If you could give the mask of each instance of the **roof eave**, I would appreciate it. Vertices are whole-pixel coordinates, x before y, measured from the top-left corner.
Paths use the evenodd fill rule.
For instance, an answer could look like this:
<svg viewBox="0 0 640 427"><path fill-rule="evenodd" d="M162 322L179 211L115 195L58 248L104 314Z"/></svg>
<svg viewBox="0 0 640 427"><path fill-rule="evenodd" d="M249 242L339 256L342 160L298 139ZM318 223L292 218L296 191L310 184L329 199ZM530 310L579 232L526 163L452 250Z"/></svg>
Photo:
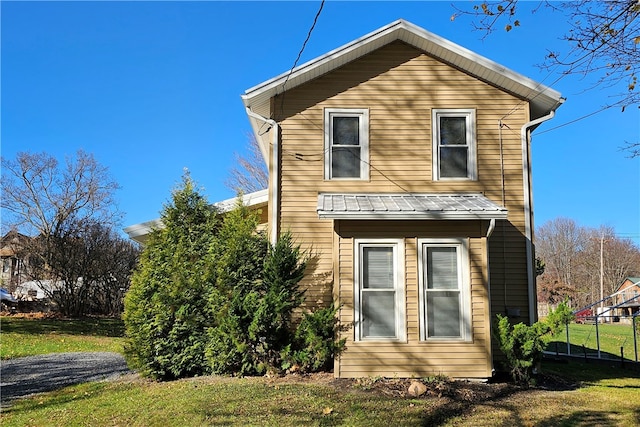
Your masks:
<svg viewBox="0 0 640 427"><path fill-rule="evenodd" d="M564 101L560 93L489 59L404 20L400 19L325 54L253 87L247 89L241 97L245 106L251 108L258 104L263 105L271 97L302 84L356 59L395 40L401 40L409 44L486 82L522 98L531 103L531 119L541 117L556 109ZM474 70L470 70L472 63Z"/></svg>

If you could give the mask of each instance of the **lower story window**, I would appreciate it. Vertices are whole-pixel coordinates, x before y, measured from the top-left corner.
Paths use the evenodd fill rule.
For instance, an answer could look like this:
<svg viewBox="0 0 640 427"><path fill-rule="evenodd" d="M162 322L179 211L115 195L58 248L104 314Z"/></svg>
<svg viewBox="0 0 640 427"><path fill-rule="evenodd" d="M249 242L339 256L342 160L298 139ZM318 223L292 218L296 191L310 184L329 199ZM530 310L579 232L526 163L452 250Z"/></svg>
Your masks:
<svg viewBox="0 0 640 427"><path fill-rule="evenodd" d="M462 239L419 240L420 253L420 322L421 340L470 340L470 313L469 290L470 283L468 261L468 248L466 240Z"/></svg>
<svg viewBox="0 0 640 427"><path fill-rule="evenodd" d="M404 255L402 240L355 240L355 320L356 340L403 340L405 336L404 315L404 272L402 266Z"/></svg>

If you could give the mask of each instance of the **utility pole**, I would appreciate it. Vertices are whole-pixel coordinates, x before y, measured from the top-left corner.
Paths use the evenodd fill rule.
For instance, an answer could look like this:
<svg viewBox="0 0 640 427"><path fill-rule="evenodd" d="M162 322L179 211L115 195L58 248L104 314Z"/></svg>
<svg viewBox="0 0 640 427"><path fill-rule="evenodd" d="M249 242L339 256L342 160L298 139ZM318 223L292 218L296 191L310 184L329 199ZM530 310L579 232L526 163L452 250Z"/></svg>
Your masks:
<svg viewBox="0 0 640 427"><path fill-rule="evenodd" d="M601 308L604 307L604 273L603 250L604 234L601 235L600 250L600 299L601 297L600 306Z"/></svg>

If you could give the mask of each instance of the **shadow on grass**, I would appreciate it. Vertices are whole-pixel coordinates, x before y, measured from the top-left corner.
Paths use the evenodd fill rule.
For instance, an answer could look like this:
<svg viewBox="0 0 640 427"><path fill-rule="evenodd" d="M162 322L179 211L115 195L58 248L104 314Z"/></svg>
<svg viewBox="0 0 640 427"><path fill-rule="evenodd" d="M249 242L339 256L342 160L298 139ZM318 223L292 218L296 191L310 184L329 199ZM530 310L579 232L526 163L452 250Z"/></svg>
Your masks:
<svg viewBox="0 0 640 427"><path fill-rule="evenodd" d="M569 355L576 357L589 358L598 358L598 353L597 349L573 344L569 344ZM567 354L567 344L563 341L552 341L547 347L547 351L551 353L562 354ZM620 354L616 354L600 350L600 358L613 361L620 361ZM627 348L625 351L625 362L634 362L635 355L632 348L631 349Z"/></svg>
<svg viewBox="0 0 640 427"><path fill-rule="evenodd" d="M29 319L7 316L0 319L0 326L3 332L29 335L44 334L58 334L81 335L87 335L109 337L124 337L124 323L121 319L101 318L67 319Z"/></svg>
<svg viewBox="0 0 640 427"><path fill-rule="evenodd" d="M509 397L517 394L519 403L526 401L528 393L542 391L553 393L579 389L602 380L609 380L619 378L640 378L640 374L637 370L620 368L620 363L586 363L582 361L570 361L558 359L552 359L543 361L542 371L536 378L536 385L529 388L521 387L511 384L488 398L471 400L460 399L453 396L445 403L424 416L421 422L421 426L437 426L445 424L453 418L471 416L479 407L487 407L494 411L508 412L513 425L526 425L525 421L521 419L522 406L513 403ZM618 425L615 419L615 412L578 410L554 416L535 425L541 426L568 425L610 426ZM599 384L600 387L608 387L618 389L640 389L640 385ZM640 422L640 408L635 413L635 418ZM501 376L497 381L507 381Z"/></svg>

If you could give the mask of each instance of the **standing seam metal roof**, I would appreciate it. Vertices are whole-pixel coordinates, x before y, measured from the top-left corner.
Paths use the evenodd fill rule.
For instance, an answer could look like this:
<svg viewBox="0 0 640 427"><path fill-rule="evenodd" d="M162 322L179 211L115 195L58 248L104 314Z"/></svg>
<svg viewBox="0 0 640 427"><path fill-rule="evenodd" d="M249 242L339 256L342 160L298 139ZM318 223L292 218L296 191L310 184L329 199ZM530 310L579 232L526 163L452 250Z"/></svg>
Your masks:
<svg viewBox="0 0 640 427"><path fill-rule="evenodd" d="M318 197L317 211L320 218L349 219L507 219L507 209L493 202L481 194L439 194L435 193L397 194L354 194L320 193Z"/></svg>

